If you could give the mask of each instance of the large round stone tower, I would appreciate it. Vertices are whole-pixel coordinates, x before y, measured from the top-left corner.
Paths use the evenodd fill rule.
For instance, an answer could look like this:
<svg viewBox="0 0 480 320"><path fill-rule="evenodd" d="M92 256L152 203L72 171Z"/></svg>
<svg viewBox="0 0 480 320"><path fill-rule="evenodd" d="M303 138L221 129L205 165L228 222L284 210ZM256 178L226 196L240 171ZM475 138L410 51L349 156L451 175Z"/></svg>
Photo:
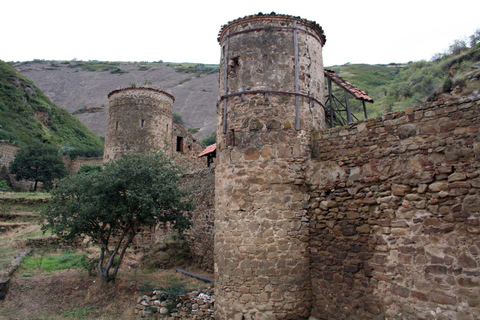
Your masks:
<svg viewBox="0 0 480 320"><path fill-rule="evenodd" d="M139 88L131 87L112 91L108 96L110 100L104 151L104 161L115 159L121 157L127 153L139 153L153 151L161 151L170 156L172 152L172 121L174 97L163 91L151 88Z"/></svg>
<svg viewBox="0 0 480 320"><path fill-rule="evenodd" d="M217 143L218 164L216 168L215 263L216 319L303 319L309 316L311 305L310 263L308 249L309 240L306 187L304 183L305 168L311 156L311 142L324 125L324 76L322 53L325 37L322 29L317 23L297 17L273 14L248 16L234 21L222 27L218 39L222 49L218 110Z"/></svg>

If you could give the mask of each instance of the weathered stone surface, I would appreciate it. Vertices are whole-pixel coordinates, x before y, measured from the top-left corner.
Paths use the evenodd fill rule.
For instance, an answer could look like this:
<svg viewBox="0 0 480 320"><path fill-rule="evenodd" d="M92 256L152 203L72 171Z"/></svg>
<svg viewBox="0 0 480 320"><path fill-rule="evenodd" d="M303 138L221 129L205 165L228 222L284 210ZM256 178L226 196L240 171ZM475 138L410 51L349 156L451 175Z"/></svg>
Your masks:
<svg viewBox="0 0 480 320"><path fill-rule="evenodd" d="M456 303L456 299L454 296L450 296L438 291L431 291L429 294L429 298L433 301L437 303L442 304L455 305Z"/></svg>
<svg viewBox="0 0 480 320"><path fill-rule="evenodd" d="M459 256L458 261L464 268L471 268L469 269L475 268L478 266L475 260L471 257L465 252L464 252Z"/></svg>
<svg viewBox="0 0 480 320"><path fill-rule="evenodd" d="M445 181L438 181L440 182L435 182L429 185L429 189L433 192L437 192L445 190L448 190L448 183Z"/></svg>
<svg viewBox="0 0 480 320"><path fill-rule="evenodd" d="M392 185L392 191L394 195L400 196L404 196L411 188L410 186L406 185L399 185L396 184Z"/></svg>
<svg viewBox="0 0 480 320"><path fill-rule="evenodd" d="M227 72L227 78L220 77L220 87L228 85L228 91L233 93L240 89L255 92L227 99L227 131L234 131L236 144L228 144L227 136L221 129L217 133L217 154L215 202L215 265L216 315L217 319L249 319L286 318L305 319L309 316L312 303L309 259L306 254L308 250L310 218L307 209L312 208L322 211L324 207L335 209L335 201L313 205L309 201L308 188L305 173L311 153L310 138L320 139L324 123L323 108L312 107L310 99L300 99L299 108L300 130L295 129L295 96L280 93L290 91L290 87L295 84L292 55L293 36L283 32L271 32L271 28L290 26L295 22L310 32L298 32L299 53L301 57L298 84L301 92L308 92L322 102L324 98L324 88L323 70L319 29L305 20L272 14L243 18L244 23L231 22L222 29L236 33L236 37L226 37L226 33L221 32L220 42L228 41L228 65L221 64L220 68ZM243 156L233 158L229 155L241 151ZM322 228L327 226L318 220L315 227ZM258 27L259 32L242 32ZM222 122L223 113L219 113L218 122ZM339 281L338 274L333 278Z"/></svg>
<svg viewBox="0 0 480 320"><path fill-rule="evenodd" d="M159 90L147 88L124 88L126 89L114 90L109 94L110 104L105 141L104 160L107 161L121 157L127 153L137 153L162 150L168 155L172 156L172 139L167 137L172 137L172 121L174 97L167 93Z"/></svg>
<svg viewBox="0 0 480 320"><path fill-rule="evenodd" d="M311 251L313 274L321 274L321 280L312 278L314 297L322 307L314 308L317 316L326 310L334 314L339 314L335 305L346 310L341 319L362 319L373 318L374 307L351 309L345 306L361 305L370 300L380 308L380 316L394 319L402 311L413 318L428 318L429 310L435 310L437 316L448 309L452 318L464 318L476 313L479 304L472 296L472 290L478 290L480 283L476 277L480 274L480 216L477 179L480 166L477 162L469 162L472 146L465 146L466 139L478 140L478 132L472 133L469 138L457 136L451 126L441 124L445 106L429 107L429 117L415 116L409 126L401 129L403 141L408 147L399 147L398 143L381 136L384 132L394 132L399 128L392 114L367 123L348 141L349 136L358 124L341 130L349 133L342 138L340 129L333 129L323 134L316 145L319 156L315 161L337 161L346 174L337 173L334 177L325 174L312 176L312 189L318 208L310 211L313 219L321 221L322 228L310 228L311 248L319 248ZM414 141L408 136L408 130L417 130ZM460 305L465 306L467 311L453 310ZM365 285L362 290L354 288L355 283ZM381 293L382 299L376 298L373 292ZM472 113L480 116L479 106ZM327 205L335 200L336 206ZM363 261L354 265L353 260ZM416 142L422 147L412 146Z"/></svg>

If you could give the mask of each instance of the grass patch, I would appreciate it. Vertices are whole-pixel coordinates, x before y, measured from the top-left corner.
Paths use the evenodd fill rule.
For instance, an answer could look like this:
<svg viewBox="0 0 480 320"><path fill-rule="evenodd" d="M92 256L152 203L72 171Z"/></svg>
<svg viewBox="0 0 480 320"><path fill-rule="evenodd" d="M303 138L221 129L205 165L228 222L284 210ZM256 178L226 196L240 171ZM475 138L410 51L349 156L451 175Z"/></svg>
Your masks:
<svg viewBox="0 0 480 320"><path fill-rule="evenodd" d="M76 253L68 250L58 255L47 255L45 251L41 251L37 250L34 254L25 258L21 265L22 270L26 273L31 272L36 270L40 270L46 272L50 272L60 270L79 268L82 267L82 259L84 255L83 253Z"/></svg>
<svg viewBox="0 0 480 320"><path fill-rule="evenodd" d="M95 310L93 307L85 307L83 308L71 308L62 314L62 316L69 317L82 318L87 316Z"/></svg>
<svg viewBox="0 0 480 320"><path fill-rule="evenodd" d="M41 199L50 198L50 194L46 192L0 192L0 199Z"/></svg>

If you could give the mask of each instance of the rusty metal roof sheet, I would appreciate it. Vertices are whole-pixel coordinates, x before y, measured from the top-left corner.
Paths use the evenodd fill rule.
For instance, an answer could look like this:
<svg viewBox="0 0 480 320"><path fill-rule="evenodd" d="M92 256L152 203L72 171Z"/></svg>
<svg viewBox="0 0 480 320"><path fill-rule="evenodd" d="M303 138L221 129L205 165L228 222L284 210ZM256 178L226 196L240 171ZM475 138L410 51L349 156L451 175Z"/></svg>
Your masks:
<svg viewBox="0 0 480 320"><path fill-rule="evenodd" d="M204 151L203 151L196 157L200 157L216 152L216 144L212 144L212 145L207 146Z"/></svg>
<svg viewBox="0 0 480 320"><path fill-rule="evenodd" d="M368 94L363 90L358 88L354 85L347 81L342 78L333 71L331 70L325 69L324 72L325 76L342 88L347 91L356 99L361 100L372 103L374 102L372 98L368 96Z"/></svg>

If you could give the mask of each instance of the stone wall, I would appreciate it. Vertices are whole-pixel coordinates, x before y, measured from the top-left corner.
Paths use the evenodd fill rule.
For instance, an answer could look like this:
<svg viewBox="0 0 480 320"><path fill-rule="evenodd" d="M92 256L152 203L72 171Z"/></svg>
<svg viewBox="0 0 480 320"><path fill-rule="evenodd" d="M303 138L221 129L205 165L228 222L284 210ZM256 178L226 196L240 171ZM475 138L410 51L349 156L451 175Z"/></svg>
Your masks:
<svg viewBox="0 0 480 320"><path fill-rule="evenodd" d="M189 172L200 170L207 167L206 158L198 158L198 156L205 148L202 144L197 141L189 132L179 125L173 121L172 149L172 157L174 162L181 167L185 169Z"/></svg>
<svg viewBox="0 0 480 320"><path fill-rule="evenodd" d="M88 158L80 157L72 160L68 157L62 157L66 167L70 172L71 174L75 174L83 165L103 165L103 158L98 157L96 158ZM0 142L0 170L4 167L8 170L9 163L14 160L18 147L12 144L4 142ZM14 175L9 174L10 180L13 187L18 189L29 190L33 188L34 183L30 181L20 180L22 181L16 181ZM37 188L39 188L43 185L40 182Z"/></svg>
<svg viewBox="0 0 480 320"><path fill-rule="evenodd" d="M381 319L476 319L480 313L480 221L480 95L453 101L439 101L326 131L321 139L314 143L314 158L307 174L310 216L310 250L312 265L312 285L314 294L313 315L321 319Z"/></svg>
<svg viewBox="0 0 480 320"><path fill-rule="evenodd" d="M9 163L15 158L16 150L17 152L18 147L6 142L1 142L0 140L0 167L6 166L8 168Z"/></svg>
<svg viewBox="0 0 480 320"><path fill-rule="evenodd" d="M215 206L214 202L215 182L215 167L210 167L192 173L186 174L181 181L179 186L190 193L189 197L194 204L194 208L191 212L191 218L192 226L184 234L189 244L193 257L193 261L202 269L209 272L213 272L214 262L214 216ZM152 236L152 241L156 243L162 243L167 238L169 234L176 232L174 229L167 226L167 228L157 228Z"/></svg>
<svg viewBox="0 0 480 320"><path fill-rule="evenodd" d="M105 161L112 160L121 157L127 153L139 153L155 151L161 151L171 157L171 145L172 121L174 97L166 92L150 88L126 88L112 91L108 96L110 100L107 128L105 139L104 158Z"/></svg>
<svg viewBox="0 0 480 320"><path fill-rule="evenodd" d="M215 168L210 167L188 175L182 181L181 187L189 191L191 195L191 199L195 206L192 212L192 226L185 234L194 258L194 262L198 264L203 269L213 273L214 247L214 230L215 194Z"/></svg>
<svg viewBox="0 0 480 320"><path fill-rule="evenodd" d="M8 172L9 163L14 160L18 147L12 144L5 142L0 142L0 170L2 170L4 166L7 172ZM22 180L19 181L15 180L15 176L9 173L9 179L11 184L13 188L17 188L27 190L33 189L34 183L30 181ZM43 184L39 183L39 187Z"/></svg>
<svg viewBox="0 0 480 320"><path fill-rule="evenodd" d="M103 165L103 158L101 157L94 157L90 158L80 157L72 160L68 157L63 157L63 159L65 163L65 165L70 172L72 174L76 174L81 167L85 165L94 166L92 165L101 166Z"/></svg>

